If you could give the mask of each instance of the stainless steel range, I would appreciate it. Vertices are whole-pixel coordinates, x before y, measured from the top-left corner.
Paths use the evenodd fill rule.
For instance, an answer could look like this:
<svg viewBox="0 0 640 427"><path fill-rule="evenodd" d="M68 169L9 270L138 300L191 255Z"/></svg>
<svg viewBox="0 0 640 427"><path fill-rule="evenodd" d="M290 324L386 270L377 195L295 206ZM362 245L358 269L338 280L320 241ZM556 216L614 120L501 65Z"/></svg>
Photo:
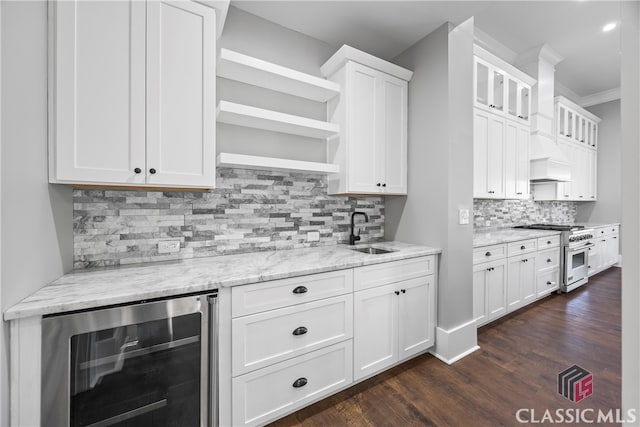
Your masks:
<svg viewBox="0 0 640 427"><path fill-rule="evenodd" d="M589 240L593 238L593 230L583 226L556 224L533 224L515 227L518 228L561 231L561 255L560 259L561 279L560 292L569 292L588 282L588 250L595 245Z"/></svg>

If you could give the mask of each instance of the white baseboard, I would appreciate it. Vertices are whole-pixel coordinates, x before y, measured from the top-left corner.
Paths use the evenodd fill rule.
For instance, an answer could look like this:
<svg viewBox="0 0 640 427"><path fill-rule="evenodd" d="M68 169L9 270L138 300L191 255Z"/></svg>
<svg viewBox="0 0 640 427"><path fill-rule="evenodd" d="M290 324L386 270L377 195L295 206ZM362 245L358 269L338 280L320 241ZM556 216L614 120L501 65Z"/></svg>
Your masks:
<svg viewBox="0 0 640 427"><path fill-rule="evenodd" d="M446 330L439 327L436 328L436 343L435 347L431 352L435 357L448 364L452 364L472 353L480 348L477 344L477 331L476 322L473 320L469 322L458 326L450 330Z"/></svg>

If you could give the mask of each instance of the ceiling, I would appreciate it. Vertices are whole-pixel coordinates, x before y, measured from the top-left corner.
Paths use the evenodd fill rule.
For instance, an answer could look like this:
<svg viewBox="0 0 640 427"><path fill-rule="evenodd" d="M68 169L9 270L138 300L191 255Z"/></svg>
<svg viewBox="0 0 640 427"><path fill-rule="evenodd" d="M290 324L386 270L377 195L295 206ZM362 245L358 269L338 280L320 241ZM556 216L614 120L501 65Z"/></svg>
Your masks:
<svg viewBox="0 0 640 427"><path fill-rule="evenodd" d="M620 84L620 26L605 34L601 29L608 22L620 22L620 1L455 1L374 1L360 0L344 1L290 0L286 1L264 0L231 1L232 6L325 42L336 47L347 44L389 61L447 21L458 24L473 16L476 27L503 45L503 52L513 57L546 43L565 59L556 66L556 80L576 95L582 97L618 88Z"/></svg>

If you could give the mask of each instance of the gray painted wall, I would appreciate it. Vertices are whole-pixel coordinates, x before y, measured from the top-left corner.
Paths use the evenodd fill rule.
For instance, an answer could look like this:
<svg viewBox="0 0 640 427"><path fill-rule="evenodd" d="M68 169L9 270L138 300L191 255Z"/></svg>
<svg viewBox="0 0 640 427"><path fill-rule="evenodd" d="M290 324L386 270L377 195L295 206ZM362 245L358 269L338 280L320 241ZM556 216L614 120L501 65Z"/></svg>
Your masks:
<svg viewBox="0 0 640 427"><path fill-rule="evenodd" d="M638 188L640 181L640 149L639 145L640 133L640 77L640 2L622 2L621 7L621 81L622 173L624 177L622 181L622 251L624 255L622 276L622 410L635 409L637 416L640 405L640 343L638 331L640 330L640 288L638 284L640 273L640 195ZM623 425L637 425L637 422Z"/></svg>
<svg viewBox="0 0 640 427"><path fill-rule="evenodd" d="M602 119L599 125L598 140L597 183L597 201L590 203L579 203L576 220L583 222L621 222L621 204L622 164L621 149L622 143L621 128L620 99L587 108L591 112Z"/></svg>
<svg viewBox="0 0 640 427"><path fill-rule="evenodd" d="M394 62L415 72L409 86L408 156L408 197L387 197L385 207L385 238L443 248L439 267L438 308L438 327L448 330L472 320L472 241L473 225L457 225L458 208L472 208L473 133L472 100L473 21L471 20L452 32L449 24L445 24L395 58Z"/></svg>
<svg viewBox="0 0 640 427"><path fill-rule="evenodd" d="M47 13L46 1L28 2L2 2L1 42L2 62L2 119L1 190L1 226L2 230L1 249L1 297L3 310L70 270L73 256L73 244L71 187L48 185L47 162ZM1 379L2 417L0 425L8 425L8 329L5 321L0 350L2 354Z"/></svg>

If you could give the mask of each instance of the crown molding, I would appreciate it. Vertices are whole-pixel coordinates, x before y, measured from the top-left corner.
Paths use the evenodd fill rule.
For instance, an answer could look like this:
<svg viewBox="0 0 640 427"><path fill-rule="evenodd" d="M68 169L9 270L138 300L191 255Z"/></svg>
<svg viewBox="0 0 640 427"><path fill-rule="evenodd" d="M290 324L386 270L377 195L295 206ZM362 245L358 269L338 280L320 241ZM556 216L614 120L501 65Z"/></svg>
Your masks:
<svg viewBox="0 0 640 427"><path fill-rule="evenodd" d="M506 46L477 27L474 27L474 38L475 44L481 47L490 53L498 57L509 64L513 64L518 55L517 53Z"/></svg>
<svg viewBox="0 0 640 427"><path fill-rule="evenodd" d="M533 48L518 55L514 65L521 66L527 65L531 63L538 62L539 59L543 59L549 63L554 67L560 62L565 59L547 44L543 44Z"/></svg>
<svg viewBox="0 0 640 427"><path fill-rule="evenodd" d="M589 95L581 97L579 100L578 104L583 107L587 107L604 103L619 99L621 98L621 91L620 87L619 87L603 91Z"/></svg>

